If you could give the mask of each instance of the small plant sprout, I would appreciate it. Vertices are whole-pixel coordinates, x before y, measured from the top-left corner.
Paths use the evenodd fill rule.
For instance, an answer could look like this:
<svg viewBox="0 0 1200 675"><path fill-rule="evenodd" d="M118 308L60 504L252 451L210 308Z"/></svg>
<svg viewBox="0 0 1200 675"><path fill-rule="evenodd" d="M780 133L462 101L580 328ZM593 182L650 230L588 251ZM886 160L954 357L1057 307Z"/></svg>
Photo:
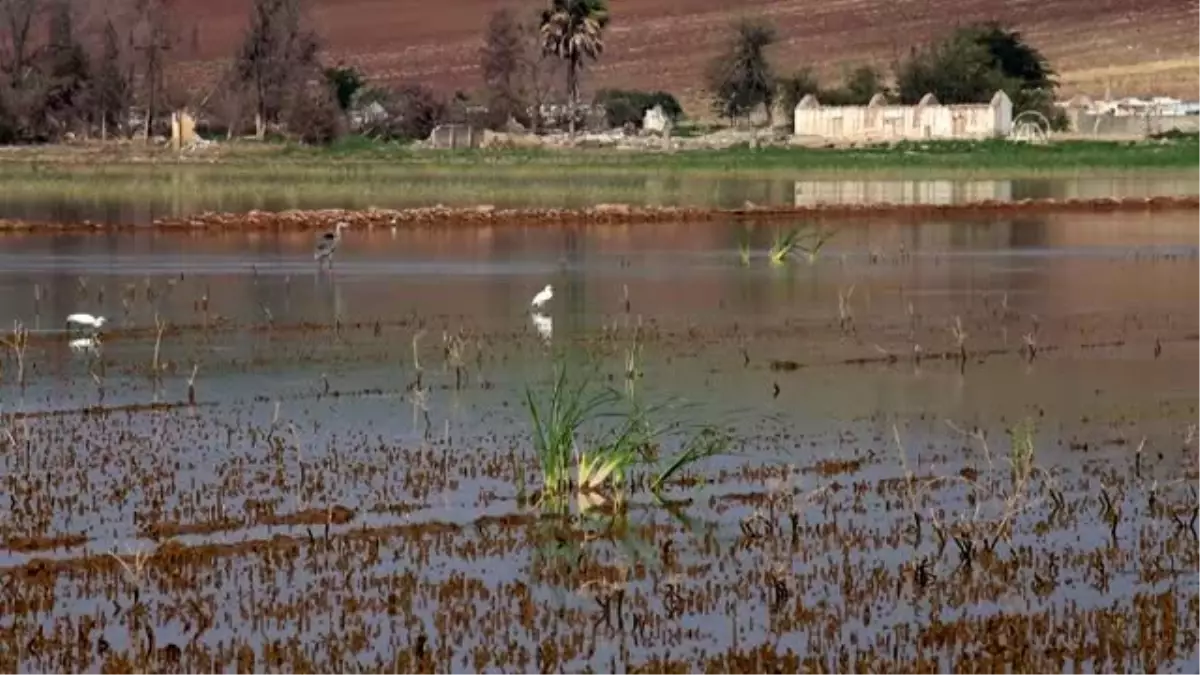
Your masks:
<svg viewBox="0 0 1200 675"><path fill-rule="evenodd" d="M711 428L706 428L684 446L683 450L672 459L656 476L651 484L651 490L656 493L660 492L667 483L688 467L706 458L721 454L728 449L730 442L729 437Z"/></svg>
<svg viewBox="0 0 1200 675"><path fill-rule="evenodd" d="M747 229L744 228L739 231L737 243L740 263L743 266L750 266L751 252L750 235Z"/></svg>
<svg viewBox="0 0 1200 675"><path fill-rule="evenodd" d="M194 362L192 371L187 383L187 396L189 405L195 405L195 382L198 372L199 364Z"/></svg>
<svg viewBox="0 0 1200 675"><path fill-rule="evenodd" d="M443 332L443 340L445 344L444 351L447 365L455 370L455 390L461 390L463 382L463 376L465 365L465 354L467 347L467 341L460 335L448 336Z"/></svg>
<svg viewBox="0 0 1200 675"><path fill-rule="evenodd" d="M828 232L820 231L812 233L811 238L813 243L799 245L799 248L806 253L809 264L814 264L821 250L828 241L836 234L836 230Z"/></svg>
<svg viewBox="0 0 1200 675"><path fill-rule="evenodd" d="M145 580L145 571L151 556L150 551L146 549L127 553L126 557L132 558L132 565L128 562L114 550L108 553L122 568L126 580L132 589L134 605L139 604L142 587Z"/></svg>
<svg viewBox="0 0 1200 675"><path fill-rule="evenodd" d="M1034 426L1031 420L1025 419L1009 430L1010 442L1010 461L1012 468L1014 484L1020 486L1024 486L1030 477L1034 464Z"/></svg>
<svg viewBox="0 0 1200 675"><path fill-rule="evenodd" d="M13 327L10 337L5 341L8 346L13 352L17 362L17 383L19 387L25 388L25 355L28 345L28 331L20 321L14 321Z"/></svg>
<svg viewBox="0 0 1200 675"><path fill-rule="evenodd" d="M855 289L855 285L851 284L848 289L838 289L838 296L839 327L843 333L853 331L853 311L850 303Z"/></svg>
<svg viewBox="0 0 1200 675"><path fill-rule="evenodd" d="M957 348L959 353L960 369L965 368L965 364L967 359L967 352L965 344L969 334L964 329L960 315L956 315L953 323L950 328L951 333L955 340Z"/></svg>
<svg viewBox="0 0 1200 675"><path fill-rule="evenodd" d="M156 330L156 338L152 357L151 372L152 376L156 381L160 376L162 367L160 363L161 347L163 335L167 327L167 322L161 318L156 311L154 319Z"/></svg>
<svg viewBox="0 0 1200 675"><path fill-rule="evenodd" d="M421 329L414 334L411 342L413 362L413 367L416 374L416 382L415 386L418 390L421 386L423 370L419 358L419 345L420 341L425 334L425 329Z"/></svg>

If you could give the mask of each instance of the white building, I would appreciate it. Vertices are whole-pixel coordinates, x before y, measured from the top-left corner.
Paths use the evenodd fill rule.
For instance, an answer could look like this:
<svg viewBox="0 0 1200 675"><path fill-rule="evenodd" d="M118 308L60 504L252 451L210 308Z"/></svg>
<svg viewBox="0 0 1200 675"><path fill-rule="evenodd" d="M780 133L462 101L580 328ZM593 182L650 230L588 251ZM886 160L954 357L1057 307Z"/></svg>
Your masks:
<svg viewBox="0 0 1200 675"><path fill-rule="evenodd" d="M916 106L889 105L881 94L876 94L866 106L822 106L815 96L809 94L795 108L794 136L844 140L937 139L1006 137L1012 129L1012 102L1003 91L997 91L989 103L981 104L941 105L932 94L926 94Z"/></svg>

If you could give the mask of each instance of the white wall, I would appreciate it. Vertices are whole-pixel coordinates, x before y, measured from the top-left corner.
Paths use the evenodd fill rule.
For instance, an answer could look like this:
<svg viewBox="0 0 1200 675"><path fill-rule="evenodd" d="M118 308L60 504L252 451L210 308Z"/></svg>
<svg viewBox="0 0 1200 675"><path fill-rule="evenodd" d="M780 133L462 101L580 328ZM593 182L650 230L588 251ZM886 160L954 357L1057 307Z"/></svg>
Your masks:
<svg viewBox="0 0 1200 675"><path fill-rule="evenodd" d="M880 105L862 106L821 106L807 99L795 109L794 135L838 139L898 139L981 138L1005 136L1011 131L1012 105L1007 96L999 94L989 104L943 106L937 103L913 106Z"/></svg>

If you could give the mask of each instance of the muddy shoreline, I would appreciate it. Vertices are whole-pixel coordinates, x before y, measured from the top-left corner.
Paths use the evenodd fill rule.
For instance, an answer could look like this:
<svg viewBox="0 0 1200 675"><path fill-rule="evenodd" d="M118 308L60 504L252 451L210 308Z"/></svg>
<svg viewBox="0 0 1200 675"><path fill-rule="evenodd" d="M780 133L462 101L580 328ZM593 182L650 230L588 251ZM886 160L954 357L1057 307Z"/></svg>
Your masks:
<svg viewBox="0 0 1200 675"><path fill-rule="evenodd" d="M536 226L542 225L632 224L641 223L722 220L756 220L802 218L833 220L883 216L914 220L953 215L1001 215L1015 213L1058 213L1174 211L1200 209L1200 196L1162 196L1153 198L1033 199L1017 201L983 201L949 205L881 203L868 205L840 204L788 207L748 205L737 209L635 206L624 204L604 204L582 209L500 209L487 205L472 207L428 207L405 209L325 210L252 211L245 213L202 213L185 217L156 219L149 224L78 222L50 222L14 219L0 219L0 232L52 231L57 232L105 232L134 229L169 230L250 230L301 231L328 227L342 219L353 226L494 225Z"/></svg>

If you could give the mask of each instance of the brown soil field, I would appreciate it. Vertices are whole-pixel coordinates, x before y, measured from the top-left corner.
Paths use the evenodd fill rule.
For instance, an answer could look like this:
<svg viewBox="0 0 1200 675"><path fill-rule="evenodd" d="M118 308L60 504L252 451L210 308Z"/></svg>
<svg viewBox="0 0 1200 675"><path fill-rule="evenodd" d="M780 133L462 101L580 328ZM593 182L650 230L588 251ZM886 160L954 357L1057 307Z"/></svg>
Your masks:
<svg viewBox="0 0 1200 675"><path fill-rule="evenodd" d="M670 90L693 112L703 111L702 77L706 63L717 53L732 19L745 15L763 15L776 22L781 37L772 57L782 73L811 63L830 81L857 64L872 64L885 69L899 57L960 23L992 19L1007 22L1024 32L1050 59L1060 72L1065 94L1084 93L1102 95L1108 86L1114 95L1163 94L1195 98L1199 82L1197 4L1184 0L966 0L886 1L880 0L747 0L738 4L712 0L624 0L613 5L606 52L585 78L586 88L615 86ZM420 81L444 91L469 90L480 84L477 53L490 12L505 4L533 17L543 4L532 0L461 0L442 8L424 3L378 0L311 0L311 20L327 43L331 58L360 66L374 79L391 82ZM245 24L249 0L214 0L203 3L181 3L182 34L190 36L185 67L209 82L237 46Z"/></svg>

